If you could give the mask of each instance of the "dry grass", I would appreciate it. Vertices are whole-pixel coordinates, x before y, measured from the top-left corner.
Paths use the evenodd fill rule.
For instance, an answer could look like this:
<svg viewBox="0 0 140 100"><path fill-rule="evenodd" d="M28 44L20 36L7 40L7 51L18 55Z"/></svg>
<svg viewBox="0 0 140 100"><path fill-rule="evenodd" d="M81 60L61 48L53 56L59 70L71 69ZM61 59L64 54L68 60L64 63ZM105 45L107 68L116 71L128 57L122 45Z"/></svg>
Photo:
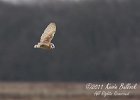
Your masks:
<svg viewBox="0 0 140 100"><path fill-rule="evenodd" d="M109 96L105 97L101 96L94 96L93 94L94 90L87 90L84 83L25 83L19 82L21 83L0 83L0 100L140 100L140 86L138 86L137 90L131 91L131 95L127 96Z"/></svg>

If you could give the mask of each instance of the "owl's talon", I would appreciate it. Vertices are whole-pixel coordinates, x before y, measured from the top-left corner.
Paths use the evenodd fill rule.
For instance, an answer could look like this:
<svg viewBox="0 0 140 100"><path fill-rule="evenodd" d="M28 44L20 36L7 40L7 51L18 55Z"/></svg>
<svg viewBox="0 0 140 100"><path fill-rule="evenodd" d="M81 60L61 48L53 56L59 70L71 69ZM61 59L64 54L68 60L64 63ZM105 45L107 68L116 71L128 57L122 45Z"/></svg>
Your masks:
<svg viewBox="0 0 140 100"><path fill-rule="evenodd" d="M34 48L36 48L36 45L34 45Z"/></svg>
<svg viewBox="0 0 140 100"><path fill-rule="evenodd" d="M35 45L34 48L39 48L39 45Z"/></svg>
<svg viewBox="0 0 140 100"><path fill-rule="evenodd" d="M51 48L54 49L55 47L55 46L52 42L51 44Z"/></svg>

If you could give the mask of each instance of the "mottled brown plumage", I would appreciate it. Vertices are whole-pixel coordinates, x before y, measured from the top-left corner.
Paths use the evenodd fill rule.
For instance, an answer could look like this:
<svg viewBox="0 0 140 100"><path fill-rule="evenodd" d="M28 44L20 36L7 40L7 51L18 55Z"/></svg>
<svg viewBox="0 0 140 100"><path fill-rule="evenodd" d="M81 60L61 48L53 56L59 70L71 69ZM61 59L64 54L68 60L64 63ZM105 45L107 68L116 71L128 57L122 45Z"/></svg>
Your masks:
<svg viewBox="0 0 140 100"><path fill-rule="evenodd" d="M34 48L38 48L49 49L54 49L55 47L53 43L51 43L52 40L56 31L56 24L54 23L50 23L44 31L44 32L41 37L40 41L36 46L35 44Z"/></svg>

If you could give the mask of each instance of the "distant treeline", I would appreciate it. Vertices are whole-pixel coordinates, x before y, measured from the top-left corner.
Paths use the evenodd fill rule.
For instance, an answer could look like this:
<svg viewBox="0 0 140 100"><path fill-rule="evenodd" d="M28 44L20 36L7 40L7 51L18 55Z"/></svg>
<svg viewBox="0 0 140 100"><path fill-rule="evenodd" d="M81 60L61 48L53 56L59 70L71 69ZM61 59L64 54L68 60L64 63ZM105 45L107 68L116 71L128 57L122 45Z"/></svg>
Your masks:
<svg viewBox="0 0 140 100"><path fill-rule="evenodd" d="M140 81L140 21L140 0L128 0L121 2L118 0L113 0L107 1L101 0L93 1L84 2L76 3L53 3L41 5L34 5L30 6L26 5L13 5L6 3L0 2L0 80L3 81L85 81L114 81ZM56 22L57 26L57 31L53 41L56 47L52 52L39 49L34 49L33 47L39 40L39 38L43 32L43 31L50 22Z"/></svg>

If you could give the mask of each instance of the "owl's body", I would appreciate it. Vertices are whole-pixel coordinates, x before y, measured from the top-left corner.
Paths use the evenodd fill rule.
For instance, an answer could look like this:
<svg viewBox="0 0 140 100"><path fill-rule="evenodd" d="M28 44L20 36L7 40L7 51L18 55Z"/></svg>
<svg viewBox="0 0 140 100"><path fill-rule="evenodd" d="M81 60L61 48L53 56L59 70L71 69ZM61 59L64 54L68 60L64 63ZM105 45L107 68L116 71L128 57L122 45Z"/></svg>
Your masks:
<svg viewBox="0 0 140 100"><path fill-rule="evenodd" d="M55 47L53 43L51 43L52 40L56 31L56 24L54 23L50 23L44 31L44 32L41 37L40 42L36 45L33 47L36 48L49 49L54 49Z"/></svg>

